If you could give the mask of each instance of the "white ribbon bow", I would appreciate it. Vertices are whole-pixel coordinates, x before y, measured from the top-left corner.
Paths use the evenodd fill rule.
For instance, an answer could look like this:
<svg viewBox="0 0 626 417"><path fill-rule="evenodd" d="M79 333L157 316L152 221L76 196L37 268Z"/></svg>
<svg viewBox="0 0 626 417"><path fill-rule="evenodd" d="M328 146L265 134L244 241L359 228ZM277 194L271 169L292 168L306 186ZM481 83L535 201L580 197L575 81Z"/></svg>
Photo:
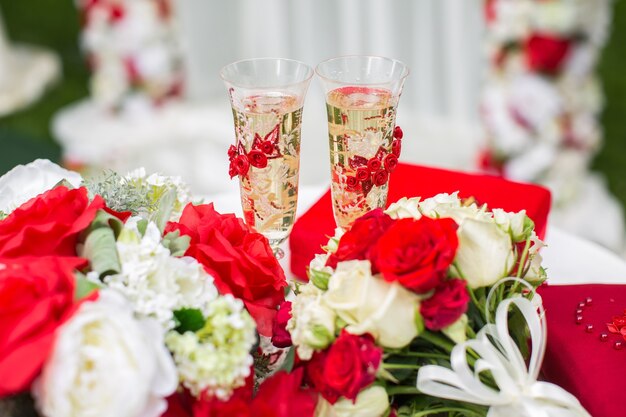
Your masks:
<svg viewBox="0 0 626 417"><path fill-rule="evenodd" d="M497 309L495 324L488 324L479 332L476 338L456 345L451 354L451 370L442 366L428 365L420 368L417 380L417 387L422 393L436 397L489 406L488 417L591 417L574 396L558 386L550 383L537 381L546 347L547 335L544 311L540 302L538 308L528 299L519 296L502 301ZM518 307L528 325L532 347L528 369L521 353L509 333L508 322L508 313L511 303ZM494 389L480 381L480 372L490 371L499 390ZM474 371L467 362L467 352L469 348L481 357L475 362Z"/></svg>

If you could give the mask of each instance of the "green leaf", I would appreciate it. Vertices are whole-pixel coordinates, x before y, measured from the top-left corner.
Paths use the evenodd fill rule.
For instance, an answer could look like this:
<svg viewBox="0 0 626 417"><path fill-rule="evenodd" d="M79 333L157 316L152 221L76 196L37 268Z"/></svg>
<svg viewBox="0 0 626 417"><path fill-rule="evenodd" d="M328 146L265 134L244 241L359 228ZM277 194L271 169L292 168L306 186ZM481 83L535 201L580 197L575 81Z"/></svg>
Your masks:
<svg viewBox="0 0 626 417"><path fill-rule="evenodd" d="M156 212L151 216L151 220L155 222L160 231L163 232L168 221L174 208L176 201L177 194L175 189L170 189L159 199L158 204L158 208Z"/></svg>
<svg viewBox="0 0 626 417"><path fill-rule="evenodd" d="M84 274L77 272L75 275L76 281L76 285L74 295L74 300L78 301L89 296L93 292L103 287L103 286L88 280Z"/></svg>
<svg viewBox="0 0 626 417"><path fill-rule="evenodd" d="M101 278L107 275L116 274L121 272L121 265L118 254L116 245L116 241L113 229L107 227L103 227L92 231L87 236L81 255L90 261L91 266L93 270L99 273Z"/></svg>
<svg viewBox="0 0 626 417"><path fill-rule="evenodd" d="M174 317L177 324L175 329L178 333L182 334L188 331L195 332L203 328L205 324L205 320L203 314L199 309L189 308L184 308L174 312Z"/></svg>
<svg viewBox="0 0 626 417"><path fill-rule="evenodd" d="M328 289L328 284L331 274L327 272L309 268L308 274L311 282L319 289L325 291Z"/></svg>
<svg viewBox="0 0 626 417"><path fill-rule="evenodd" d="M176 230L165 235L162 241L162 245L167 248L170 252L172 256L178 257L182 257L185 253L189 247L190 243L191 237L186 235L180 236L180 231Z"/></svg>
<svg viewBox="0 0 626 417"><path fill-rule="evenodd" d="M292 371L295 361L295 356L296 348L292 346L289 350L286 355L285 360L279 370L285 371L288 373Z"/></svg>
<svg viewBox="0 0 626 417"><path fill-rule="evenodd" d="M112 229L116 238L118 237L124 226L123 222L119 219L113 215L103 210L98 210L96 216L92 222L87 230L87 234L99 228L108 228Z"/></svg>
<svg viewBox="0 0 626 417"><path fill-rule="evenodd" d="M142 237L145 236L146 231L149 223L147 220L142 218L142 219L137 222L137 229L138 231Z"/></svg>

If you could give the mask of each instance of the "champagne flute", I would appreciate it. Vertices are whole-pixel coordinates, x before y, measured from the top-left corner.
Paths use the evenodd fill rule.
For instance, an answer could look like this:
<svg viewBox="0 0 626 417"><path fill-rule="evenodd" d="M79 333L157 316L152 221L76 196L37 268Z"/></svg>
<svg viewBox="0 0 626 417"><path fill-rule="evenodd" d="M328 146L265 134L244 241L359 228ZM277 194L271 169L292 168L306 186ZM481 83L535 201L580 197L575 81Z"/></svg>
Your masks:
<svg viewBox="0 0 626 417"><path fill-rule="evenodd" d="M281 259L284 255L280 247L290 234L295 219L298 193L299 169L302 111L304 100L313 72L309 66L297 61L285 59L263 58L239 61L225 66L221 71L221 76L228 90L234 119L236 143L229 148L228 154L230 161L229 173L231 177L239 176L241 202L246 223L267 237L277 259Z"/></svg>
<svg viewBox="0 0 626 417"><path fill-rule="evenodd" d="M389 176L397 166L401 148L402 130L395 126L396 110L405 80L409 73L408 67L398 60L373 56L346 56L327 60L317 66L316 71L321 80L325 92L328 121L331 173L331 190L334 216L337 225L346 231L358 217L373 209L386 206Z"/></svg>

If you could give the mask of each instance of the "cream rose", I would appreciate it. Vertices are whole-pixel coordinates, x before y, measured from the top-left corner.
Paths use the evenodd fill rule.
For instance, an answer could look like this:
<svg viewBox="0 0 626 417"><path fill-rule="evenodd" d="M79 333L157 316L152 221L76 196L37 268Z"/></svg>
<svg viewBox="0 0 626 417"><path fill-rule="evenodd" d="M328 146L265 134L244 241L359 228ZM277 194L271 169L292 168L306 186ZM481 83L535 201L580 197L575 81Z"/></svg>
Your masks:
<svg viewBox="0 0 626 417"><path fill-rule="evenodd" d="M379 417L384 416L390 405L389 398L384 388L380 386L374 386L360 392L354 402L343 397L333 405L329 404L327 401L320 397L315 413L315 417Z"/></svg>
<svg viewBox="0 0 626 417"><path fill-rule="evenodd" d="M516 261L512 239L509 234L505 232L493 221L484 221L469 219L464 219L457 232L459 240L459 245L453 265L452 272L465 279L471 288L478 288L492 285L500 279L507 276L513 267Z"/></svg>
<svg viewBox="0 0 626 417"><path fill-rule="evenodd" d="M420 197L410 198L404 197L389 206L385 212L387 214L394 219L400 219L407 218L420 219L422 215L419 210Z"/></svg>
<svg viewBox="0 0 626 417"><path fill-rule="evenodd" d="M96 301L84 303L70 320L60 328L52 354L45 366L41 377L35 384L34 391L37 407L45 417L76 417L80 416L101 417L159 417L167 407L165 398L174 392L178 383L175 365L164 345L163 332L157 322L149 319L141 320L134 319L132 306L118 293L104 289Z"/></svg>
<svg viewBox="0 0 626 417"><path fill-rule="evenodd" d="M8 214L29 200L51 189L60 182L64 180L68 182L71 186L76 188L80 186L82 182L82 176L75 172L64 169L50 161L45 159L38 159L28 164L16 166L0 178L0 211L6 214Z"/></svg>
<svg viewBox="0 0 626 417"><path fill-rule="evenodd" d="M349 261L339 263L334 274L330 277L328 290L324 295L324 301L347 325L346 329L351 333L359 335L369 333L375 337L380 345L390 348L400 348L405 346L419 334L417 320L419 308L419 299L417 295L409 291L396 282L389 283L380 278L372 276L370 261Z"/></svg>

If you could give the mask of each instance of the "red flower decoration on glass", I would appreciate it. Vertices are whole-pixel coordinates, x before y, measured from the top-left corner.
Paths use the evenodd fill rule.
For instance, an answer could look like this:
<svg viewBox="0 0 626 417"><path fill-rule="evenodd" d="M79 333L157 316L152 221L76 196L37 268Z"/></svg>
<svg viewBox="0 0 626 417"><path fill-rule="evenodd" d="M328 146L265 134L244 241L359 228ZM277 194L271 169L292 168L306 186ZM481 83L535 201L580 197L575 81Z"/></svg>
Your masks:
<svg viewBox="0 0 626 417"><path fill-rule="evenodd" d="M190 204L185 207L179 223L169 223L166 228L166 232L179 230L182 235L191 236L190 245L186 252L186 256L191 256L201 263L209 274L213 276L216 286L221 294L232 294L243 301L251 315L256 320L259 334L271 337L273 324L279 304L284 300L284 289L287 284L283 270L273 254L266 237L254 231L233 214L221 214L216 211L212 204L195 206Z"/></svg>
<svg viewBox="0 0 626 417"><path fill-rule="evenodd" d="M334 404L341 396L354 401L361 390L373 383L376 378L376 373L382 360L382 350L377 347L371 335L355 336L343 330L340 335L326 351L316 353L306 367L307 377L312 386L330 403Z"/></svg>
<svg viewBox="0 0 626 417"><path fill-rule="evenodd" d="M625 309L622 316L614 316L611 323L607 323L608 330L612 333L619 334L626 340L626 311Z"/></svg>
<svg viewBox="0 0 626 417"><path fill-rule="evenodd" d="M443 282L438 286L432 296L421 303L420 311L426 327L431 330L438 331L456 322L467 310L470 298L465 281L458 279L451 279Z"/></svg>
<svg viewBox="0 0 626 417"><path fill-rule="evenodd" d="M423 217L418 220L408 219L401 219L394 222L380 237L369 253L373 268L381 273L384 279L390 282L397 281L405 287L419 294L423 294L437 287L446 276L447 271L454 259L458 245L457 230L457 224L450 218L436 219Z"/></svg>
<svg viewBox="0 0 626 417"><path fill-rule="evenodd" d="M268 160L278 158L282 156L278 144L280 136L280 124L278 124L263 138L256 132L249 152L246 152L242 143L238 143L237 147L231 145L228 150L229 163L229 174L231 178L238 176L245 177L248 173L250 166L260 169L267 168Z"/></svg>
<svg viewBox="0 0 626 417"><path fill-rule="evenodd" d="M560 70L562 66L569 54L571 47L571 39L565 39L550 35L535 33L528 38L525 46L527 62L528 66L533 70L553 74Z"/></svg>

